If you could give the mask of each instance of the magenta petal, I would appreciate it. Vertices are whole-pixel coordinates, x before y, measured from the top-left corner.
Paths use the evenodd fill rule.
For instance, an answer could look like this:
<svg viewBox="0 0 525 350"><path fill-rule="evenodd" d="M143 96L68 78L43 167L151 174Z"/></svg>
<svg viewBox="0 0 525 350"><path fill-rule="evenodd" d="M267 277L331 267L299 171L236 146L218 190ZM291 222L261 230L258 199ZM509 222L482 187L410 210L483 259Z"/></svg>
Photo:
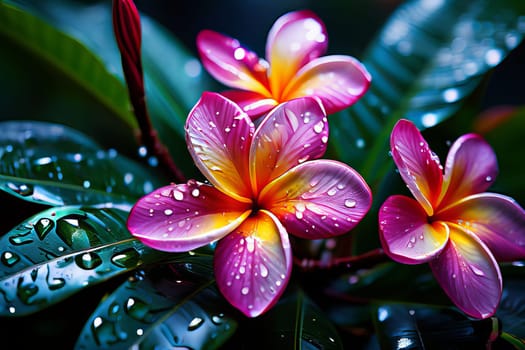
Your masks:
<svg viewBox="0 0 525 350"><path fill-rule="evenodd" d="M305 238L312 239L331 237L345 233L355 227L368 211L371 205L371 192L368 186L361 176L353 169L345 164L336 161L326 160L313 160L301 164L291 169L265 187L261 193L259 202L262 207L267 208L279 218L290 234Z"/></svg>
<svg viewBox="0 0 525 350"><path fill-rule="evenodd" d="M499 268L494 258L486 246L475 236L461 230L458 226L450 225L450 239L448 244L438 257L430 262L430 266L437 280L445 292L458 308L470 316L478 318L486 318L492 316L495 312L500 300L502 291L502 280Z"/></svg>
<svg viewBox="0 0 525 350"><path fill-rule="evenodd" d="M253 120L262 115L268 112L278 104L273 98L269 98L265 96L255 92L238 90L227 90L220 93L240 106Z"/></svg>
<svg viewBox="0 0 525 350"><path fill-rule="evenodd" d="M190 112L186 124L186 139L190 153L196 165L207 179L218 189L238 200L250 202L251 192L248 163L249 147L254 130L254 126L250 118L236 104L217 93L204 92L200 99Z"/></svg>
<svg viewBox="0 0 525 350"><path fill-rule="evenodd" d="M443 176L439 160L435 154L430 149L427 143L415 125L411 122L407 120L402 119L397 122L392 131L390 140L392 156L403 179L414 196L423 207L428 216L432 216L437 205L442 187Z"/></svg>
<svg viewBox="0 0 525 350"><path fill-rule="evenodd" d="M326 52L328 39L326 29L322 21L312 12L307 10L288 13L280 17L272 27L267 38L266 51L266 57L271 66L270 77L271 91L274 96L280 96L283 90L290 80L301 67L313 59L318 57Z"/></svg>
<svg viewBox="0 0 525 350"><path fill-rule="evenodd" d="M372 77L363 65L356 59L349 56L334 55L318 58L310 62L300 69L284 90L282 99L287 100L303 96L315 96L320 99L328 115L338 112L352 105L365 94L371 83Z"/></svg>
<svg viewBox="0 0 525 350"><path fill-rule="evenodd" d="M217 284L221 292L230 303L249 317L259 316L275 304L286 288L291 273L292 261L291 248L286 231L279 221L270 213L260 210L256 215L249 218L231 234L220 240L216 248L214 260L214 267Z"/></svg>
<svg viewBox="0 0 525 350"><path fill-rule="evenodd" d="M484 139L477 135L473 134L466 134L457 139L451 147L446 160L443 188L444 196L441 207L446 206L469 195L483 192L491 186L495 179L498 173L498 167L495 153L491 147Z"/></svg>
<svg viewBox="0 0 525 350"><path fill-rule="evenodd" d="M328 123L323 109L315 99L309 97L292 100L281 104L271 111L263 120L255 132L250 150L250 176L255 194L269 182L295 166L308 160L321 157L325 153L328 136Z"/></svg>
<svg viewBox="0 0 525 350"><path fill-rule="evenodd" d="M132 235L138 238L145 244L159 250L177 252L187 251L210 243L226 235L239 225L250 213L250 208L248 204L239 202L225 195L211 186L199 183L195 181L190 181L186 184L171 185L160 188L143 197L133 206L127 221L127 226Z"/></svg>
<svg viewBox="0 0 525 350"><path fill-rule="evenodd" d="M482 193L467 197L446 210L438 214L439 219L456 223L474 234L484 242L498 261L510 261L525 258L525 211L518 203L511 198L503 195L491 193Z"/></svg>
<svg viewBox="0 0 525 350"><path fill-rule="evenodd" d="M380 239L384 250L392 259L398 262L408 264L416 264L426 262L435 257L443 248L446 244L449 238L448 227L438 222L431 224L428 223L428 219L425 212L418 202L411 198L400 195L389 196L380 209L378 214L379 220Z"/></svg>
<svg viewBox="0 0 525 350"><path fill-rule="evenodd" d="M210 30L202 30L197 37L197 47L203 64L207 71L216 79L227 86L235 88L257 92L266 96L270 96L267 78L268 63L259 57L253 52L241 46L237 40Z"/></svg>

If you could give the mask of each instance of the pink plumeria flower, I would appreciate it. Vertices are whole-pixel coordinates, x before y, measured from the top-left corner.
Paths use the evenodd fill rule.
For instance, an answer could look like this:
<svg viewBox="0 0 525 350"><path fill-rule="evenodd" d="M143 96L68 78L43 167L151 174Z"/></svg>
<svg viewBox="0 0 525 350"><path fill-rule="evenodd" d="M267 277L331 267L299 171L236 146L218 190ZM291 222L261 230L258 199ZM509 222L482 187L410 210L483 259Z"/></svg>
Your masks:
<svg viewBox="0 0 525 350"><path fill-rule="evenodd" d="M228 301L246 315L252 317L258 316L270 308L282 294L290 277L292 265L292 254L288 233L306 239L318 239L336 236L348 232L360 221L371 206L371 191L358 172L337 161L316 159L324 154L328 135L328 124L322 107L312 98L296 99L280 105L271 111L256 128L250 118L238 105L217 93L205 92L190 113L186 125L186 137L189 150L196 165L210 184L191 180L185 184L173 184L156 190L139 200L132 209L128 221L128 227L133 235L149 246L163 251L184 252L218 241L214 253L214 269L218 287Z"/></svg>
<svg viewBox="0 0 525 350"><path fill-rule="evenodd" d="M225 96L239 104L249 115L255 118L268 111L279 103L305 96L314 96L320 99L328 115L348 107L357 101L367 90L371 81L371 76L363 65L353 57L342 55L321 56L326 52L328 38L324 23L311 11L303 10L285 14L276 21L269 32L266 47L266 59L259 58L257 54L242 46L237 40L210 30L202 30L197 37L197 45L203 65L214 78L225 85L234 89L223 92Z"/></svg>
<svg viewBox="0 0 525 350"><path fill-rule="evenodd" d="M456 306L472 317L485 318L494 314L500 301L502 290L502 278L497 261L509 261L525 258L525 212L512 198L499 194L484 192L495 180L498 170L495 153L487 142L476 134L465 134L452 144L446 160L444 172L437 156L433 153L415 125L407 120L400 120L393 129L390 140L393 159L415 200L404 195L393 195L386 200L380 209L379 218L381 243L387 254L395 261L407 264L428 263L437 281Z"/></svg>

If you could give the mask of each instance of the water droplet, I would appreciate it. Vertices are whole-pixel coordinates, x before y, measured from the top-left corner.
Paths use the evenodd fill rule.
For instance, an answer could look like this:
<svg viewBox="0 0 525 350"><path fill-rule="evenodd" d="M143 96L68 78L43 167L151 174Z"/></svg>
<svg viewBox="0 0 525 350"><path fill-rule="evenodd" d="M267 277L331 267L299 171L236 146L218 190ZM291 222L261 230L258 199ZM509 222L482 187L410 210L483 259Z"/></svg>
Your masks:
<svg viewBox="0 0 525 350"><path fill-rule="evenodd" d="M454 272L451 276L454 280L457 276Z"/></svg>
<svg viewBox="0 0 525 350"><path fill-rule="evenodd" d="M198 317L194 317L190 322L188 326L188 330L191 331L192 331L200 327L204 322L204 321L202 318Z"/></svg>
<svg viewBox="0 0 525 350"><path fill-rule="evenodd" d="M180 201L184 199L184 194L181 192L177 190L175 190L174 189L173 194L174 199Z"/></svg>
<svg viewBox="0 0 525 350"><path fill-rule="evenodd" d="M246 236L246 245L248 252L253 253L255 249L255 239L252 237L248 236L247 238Z"/></svg>
<svg viewBox="0 0 525 350"><path fill-rule="evenodd" d="M337 189L335 188L331 188L327 193L328 196L333 196L337 193Z"/></svg>
<svg viewBox="0 0 525 350"><path fill-rule="evenodd" d="M344 202L345 207L352 208L356 207L357 203L355 200L351 199L349 199L345 200L345 204Z"/></svg>
<svg viewBox="0 0 525 350"><path fill-rule="evenodd" d="M37 234L40 240L43 240L49 232L53 229L54 225L54 221L51 220L47 218L41 218L34 226L35 231Z"/></svg>
<svg viewBox="0 0 525 350"><path fill-rule="evenodd" d="M194 188L196 189L193 189L191 193L193 197L197 198L200 194L200 192L198 188Z"/></svg>
<svg viewBox="0 0 525 350"><path fill-rule="evenodd" d="M249 292L249 288L247 287L243 287L241 290L241 294L243 295L247 295Z"/></svg>
<svg viewBox="0 0 525 350"><path fill-rule="evenodd" d="M268 269L264 264L260 264L259 267L261 277L265 278L267 277L269 273Z"/></svg>
<svg viewBox="0 0 525 350"><path fill-rule="evenodd" d="M136 267L140 260L140 255L137 250L133 248L129 248L113 255L111 258L111 262L115 265L119 267L126 268Z"/></svg>
<svg viewBox="0 0 525 350"><path fill-rule="evenodd" d="M102 260L98 254L92 252L88 252L75 256L75 261L78 266L83 269L90 270L94 269L102 264Z"/></svg>
<svg viewBox="0 0 525 350"><path fill-rule="evenodd" d="M218 315L213 315L211 318L212 322L216 325L221 325L223 322L224 313L223 315L222 313Z"/></svg>
<svg viewBox="0 0 525 350"><path fill-rule="evenodd" d="M19 261L20 261L20 258L18 254L8 251L4 251L1 256L0 259L0 260L4 265L8 267L12 267L14 265Z"/></svg>
<svg viewBox="0 0 525 350"><path fill-rule="evenodd" d="M96 340L97 344L110 345L115 346L115 343L125 340L127 337L126 333L117 329L116 323L103 318L99 316L93 320L91 325L91 329Z"/></svg>
<svg viewBox="0 0 525 350"><path fill-rule="evenodd" d="M489 175L485 177L485 180L488 182L492 181L493 178Z"/></svg>
<svg viewBox="0 0 525 350"><path fill-rule="evenodd" d="M167 216L171 216L173 214L173 210L169 209L165 209L164 212L165 215Z"/></svg>
<svg viewBox="0 0 525 350"><path fill-rule="evenodd" d="M22 196L29 196L33 194L33 187L29 185L23 184L17 184L13 183L9 182L11 183L7 183L7 187L14 192Z"/></svg>
<svg viewBox="0 0 525 350"><path fill-rule="evenodd" d="M22 233L14 234L9 237L9 242L14 245L23 245L32 243L33 241L31 234L31 231L26 231L28 232Z"/></svg>
<svg viewBox="0 0 525 350"><path fill-rule="evenodd" d="M315 133L319 134L323 131L324 127L324 122L322 121L318 121L320 122L316 123L313 129Z"/></svg>

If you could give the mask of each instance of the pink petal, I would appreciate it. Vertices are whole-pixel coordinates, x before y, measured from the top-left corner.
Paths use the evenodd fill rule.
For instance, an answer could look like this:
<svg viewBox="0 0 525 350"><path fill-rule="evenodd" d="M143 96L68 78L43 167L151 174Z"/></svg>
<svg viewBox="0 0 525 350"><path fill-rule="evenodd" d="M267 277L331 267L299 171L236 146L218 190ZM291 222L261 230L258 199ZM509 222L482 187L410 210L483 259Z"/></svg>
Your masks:
<svg viewBox="0 0 525 350"><path fill-rule="evenodd" d="M449 239L448 227L438 222L431 224L428 222L428 218L424 210L416 200L402 195L395 195L389 197L383 204L378 212L380 237L383 248L389 257L398 262L406 264L415 264L427 262L441 252Z"/></svg>
<svg viewBox="0 0 525 350"><path fill-rule="evenodd" d="M255 132L250 151L250 170L252 185L255 194L269 182L294 166L307 160L319 158L325 153L328 136L328 123L323 109L314 98L302 98L283 103L271 111L263 120Z"/></svg>
<svg viewBox="0 0 525 350"><path fill-rule="evenodd" d="M427 143L415 125L411 122L407 120L401 119L396 123L391 134L390 142L393 159L396 164L403 179L414 196L423 207L428 216L432 216L440 195L443 178L442 169L438 158L429 148Z"/></svg>
<svg viewBox="0 0 525 350"><path fill-rule="evenodd" d="M487 318L494 314L501 298L502 286L502 281L499 268L494 258L486 246L474 236L465 232L460 228L452 224L450 228L450 241L443 251L436 259L431 261L430 265L435 277L445 292L458 308L470 316L478 318Z"/></svg>
<svg viewBox="0 0 525 350"><path fill-rule="evenodd" d="M448 154L445 166L445 172L443 186L443 197L440 207L444 207L469 195L483 192L492 185L498 173L498 167L495 153L489 144L480 136L473 134L467 134L462 136L454 142Z"/></svg>
<svg viewBox="0 0 525 350"><path fill-rule="evenodd" d="M220 240L216 248L214 260L216 280L220 291L231 304L250 317L255 317L263 313L275 304L286 288L291 273L292 263L292 255L287 233L277 218L270 213L260 210L256 215L250 217L232 233Z"/></svg>
<svg viewBox="0 0 525 350"><path fill-rule="evenodd" d="M301 164L291 169L265 187L260 193L259 206L266 208L275 214L290 233L303 238L316 239L336 236L348 232L361 220L368 211L371 205L371 192L367 184L356 171L345 164L329 160L313 160Z"/></svg>
<svg viewBox="0 0 525 350"><path fill-rule="evenodd" d="M266 46L266 57L271 65L270 78L271 90L274 97L283 102L279 97L287 84L300 68L311 60L320 56L326 52L328 39L326 29L322 21L312 12L307 10L288 13L280 17L274 24L269 33Z"/></svg>
<svg viewBox="0 0 525 350"><path fill-rule="evenodd" d="M197 37L197 47L202 62L207 71L216 79L227 86L244 90L253 91L266 96L270 96L267 75L268 63L258 57L257 54L241 46L237 40L210 30L202 30Z"/></svg>
<svg viewBox="0 0 525 350"><path fill-rule="evenodd" d="M518 203L511 198L503 195L488 193L483 193L467 197L452 207L445 211L438 213L437 218L455 223L474 234L486 244L498 261L511 261L525 258L525 211Z"/></svg>
<svg viewBox="0 0 525 350"><path fill-rule="evenodd" d="M229 90L220 92L222 95L231 100L240 106L252 119L252 120L270 111L274 107L278 104L277 101L255 92L238 90Z"/></svg>
<svg viewBox="0 0 525 350"><path fill-rule="evenodd" d="M208 244L226 235L238 226L250 213L250 205L239 202L225 195L211 186L199 183L195 181L190 181L186 184L171 185L160 188L141 198L133 207L128 218L127 225L130 232L145 244L159 250L174 252L184 252Z"/></svg>
<svg viewBox="0 0 525 350"><path fill-rule="evenodd" d="M254 126L250 118L233 102L216 93L204 92L198 102L190 112L186 124L186 138L189 150L196 165L207 179L220 190L240 201L250 202L251 194L248 161L249 147L254 130Z"/></svg>
<svg viewBox="0 0 525 350"><path fill-rule="evenodd" d="M338 56L332 55L319 58L312 61L300 69L296 76L292 79L286 88L283 93L282 100L287 100L303 96L315 96L321 99L322 103L325 108L328 116L344 109L355 103L358 99L362 97L368 89L371 83L371 76L366 69L359 61L352 57L348 56Z"/></svg>

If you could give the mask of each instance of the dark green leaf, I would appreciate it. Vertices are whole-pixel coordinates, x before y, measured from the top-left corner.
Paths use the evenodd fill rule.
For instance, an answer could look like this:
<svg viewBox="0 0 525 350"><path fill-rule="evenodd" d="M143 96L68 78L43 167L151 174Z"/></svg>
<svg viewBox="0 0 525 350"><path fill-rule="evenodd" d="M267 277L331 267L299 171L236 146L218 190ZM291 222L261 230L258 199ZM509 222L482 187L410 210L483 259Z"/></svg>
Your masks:
<svg viewBox="0 0 525 350"><path fill-rule="evenodd" d="M104 208L73 207L50 208L26 220L0 238L0 295L0 315L21 316L38 311L60 301L89 286L109 279L145 264L175 259L178 255L159 252L145 246L130 235L126 228L127 212L118 209Z"/></svg>
<svg viewBox="0 0 525 350"><path fill-rule="evenodd" d="M506 332L525 340L525 295L524 291L525 287L525 261L511 263L502 265L503 283L503 289L502 298L496 314L503 321L503 330Z"/></svg>
<svg viewBox="0 0 525 350"><path fill-rule="evenodd" d="M130 111L129 100L125 86L115 75L110 73L106 66L89 50L79 41L70 37L34 15L6 3L0 2L0 37L7 39L16 45L25 49L33 55L35 60L41 60L81 86L98 101L133 128L136 124Z"/></svg>
<svg viewBox="0 0 525 350"><path fill-rule="evenodd" d="M392 304L385 304L377 307L375 314L377 336L382 349L386 350L397 349L483 349L488 344L497 339L501 331L501 322L495 317L480 320L470 319L460 312L450 308L434 308L427 306Z"/></svg>
<svg viewBox="0 0 525 350"><path fill-rule="evenodd" d="M168 181L160 179L150 170L119 154L114 150L104 151L83 134L65 126L36 121L18 122L0 122L0 189L24 199L38 203L53 205L76 204L97 204L109 202L116 206L121 205L130 207L136 199Z"/></svg>
<svg viewBox="0 0 525 350"><path fill-rule="evenodd" d="M217 349L236 331L237 323L225 313L228 306L213 285L212 258L207 258L208 278L199 277L188 273L182 265L173 265L170 269L166 267L156 269L130 279L101 302L86 324L76 344L76 349L120 349L124 348L151 349Z"/></svg>
<svg viewBox="0 0 525 350"><path fill-rule="evenodd" d="M525 5L524 1L488 1L484 0L466 1L434 1L414 0L400 6L392 16L369 47L362 60L372 75L372 87L359 102L340 115L331 117L331 146L337 157L357 168L374 189L392 166L388 154L388 141L391 128L399 118L409 118L421 129L435 125L454 114L459 109L487 72L496 65L521 41L525 31L523 20Z"/></svg>
<svg viewBox="0 0 525 350"><path fill-rule="evenodd" d="M213 83L203 69L198 59L172 35L148 16L141 14L142 34L142 53L145 81L147 106L155 126L162 140L168 147L174 160L187 172L195 171L184 142L184 123L190 110L200 97L202 92L211 89ZM89 47L104 63L107 70L117 74L123 82L120 57L113 33L110 2L100 2L87 5L82 3L64 0L52 0L25 4L29 9Z"/></svg>
<svg viewBox="0 0 525 350"><path fill-rule="evenodd" d="M296 290L282 297L275 307L267 313L259 317L255 326L256 329L265 329L265 336L259 338L249 347L255 349L299 349L310 350L327 349L343 349L342 342L336 329L319 307L313 303L307 295L301 290Z"/></svg>

